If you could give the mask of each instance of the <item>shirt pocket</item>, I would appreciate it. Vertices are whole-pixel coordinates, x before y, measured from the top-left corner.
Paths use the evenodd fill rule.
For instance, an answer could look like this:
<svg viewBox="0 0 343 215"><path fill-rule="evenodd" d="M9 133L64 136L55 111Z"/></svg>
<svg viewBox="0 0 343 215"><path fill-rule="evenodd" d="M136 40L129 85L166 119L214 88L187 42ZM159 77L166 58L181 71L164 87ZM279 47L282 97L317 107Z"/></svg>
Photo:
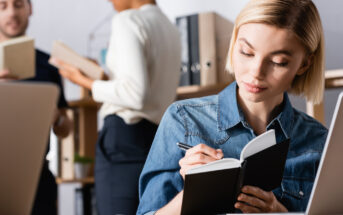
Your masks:
<svg viewBox="0 0 343 215"><path fill-rule="evenodd" d="M312 187L313 183L312 180L301 179L289 177L285 178L284 178L281 184L281 191L282 193L280 201L289 211L295 211L299 212L301 211L305 211L307 206L308 201L311 194Z"/></svg>
<svg viewBox="0 0 343 215"><path fill-rule="evenodd" d="M213 148L218 148L229 140L229 136L224 134L225 135L217 136L206 136L199 133L195 134L194 132L193 134L188 136L187 139L187 143L193 146L194 146L201 143L205 144Z"/></svg>

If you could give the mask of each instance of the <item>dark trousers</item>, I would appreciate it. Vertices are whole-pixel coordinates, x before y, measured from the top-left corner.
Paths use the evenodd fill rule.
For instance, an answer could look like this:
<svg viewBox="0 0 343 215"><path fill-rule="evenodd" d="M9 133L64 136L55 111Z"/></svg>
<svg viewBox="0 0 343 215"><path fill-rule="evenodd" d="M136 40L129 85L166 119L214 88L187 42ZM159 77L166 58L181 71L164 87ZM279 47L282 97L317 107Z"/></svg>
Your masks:
<svg viewBox="0 0 343 215"><path fill-rule="evenodd" d="M105 118L104 126L99 135L96 151L95 176L95 189L97 206L99 215L131 214L135 214L138 206L138 180L158 126L146 120L130 125L126 124L121 118L115 115L110 115Z"/></svg>
<svg viewBox="0 0 343 215"><path fill-rule="evenodd" d="M34 202L32 210L31 215L56 215L57 213L57 187L54 176L51 172L48 167L48 162L45 161L42 170Z"/></svg>

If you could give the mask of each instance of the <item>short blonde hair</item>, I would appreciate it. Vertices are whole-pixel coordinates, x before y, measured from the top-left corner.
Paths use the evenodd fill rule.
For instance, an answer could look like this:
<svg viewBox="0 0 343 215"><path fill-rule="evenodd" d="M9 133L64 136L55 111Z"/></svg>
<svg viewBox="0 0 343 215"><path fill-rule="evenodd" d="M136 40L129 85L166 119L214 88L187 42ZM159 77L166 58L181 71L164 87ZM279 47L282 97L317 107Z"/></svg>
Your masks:
<svg viewBox="0 0 343 215"><path fill-rule="evenodd" d="M324 67L325 63L324 50L324 41L323 30L320 17L316 7L311 0L251 0L240 13L237 17L231 39L226 68L231 74L234 74L232 56L234 47L239 29L243 25L249 23L263 23L290 30L294 33L305 48L308 53L308 56L312 56L312 63L306 72L301 75L297 75L293 81L290 92L299 95L304 95L308 101L317 104L321 102L323 98L324 86Z"/></svg>

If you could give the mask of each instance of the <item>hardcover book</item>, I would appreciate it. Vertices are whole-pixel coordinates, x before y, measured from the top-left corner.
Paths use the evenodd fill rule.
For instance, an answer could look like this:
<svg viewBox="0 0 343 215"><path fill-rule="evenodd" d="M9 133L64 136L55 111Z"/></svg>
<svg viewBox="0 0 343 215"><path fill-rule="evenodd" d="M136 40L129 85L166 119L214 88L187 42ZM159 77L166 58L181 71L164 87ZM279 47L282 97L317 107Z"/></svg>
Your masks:
<svg viewBox="0 0 343 215"><path fill-rule="evenodd" d="M102 79L104 74L104 70L98 65L90 60L87 59L81 56L70 48L67 45L60 41L54 41L51 54L51 57L54 57L64 62L72 65L80 69L83 73L89 77L94 80ZM51 60L50 63L58 68L59 66L54 64Z"/></svg>
<svg viewBox="0 0 343 215"><path fill-rule="evenodd" d="M216 161L191 169L186 173L181 214L210 214L231 213L235 210L234 205L241 190L244 185L249 185L258 187L266 191L270 191L280 186L282 178L289 145L289 139L276 144L275 131L272 129L258 136L249 142L243 149L240 155L240 159L226 158Z"/></svg>
<svg viewBox="0 0 343 215"><path fill-rule="evenodd" d="M31 78L35 76L35 55L34 40L29 37L24 36L10 39L0 43L0 70L7 69L11 75L16 77L19 79L24 79Z"/></svg>

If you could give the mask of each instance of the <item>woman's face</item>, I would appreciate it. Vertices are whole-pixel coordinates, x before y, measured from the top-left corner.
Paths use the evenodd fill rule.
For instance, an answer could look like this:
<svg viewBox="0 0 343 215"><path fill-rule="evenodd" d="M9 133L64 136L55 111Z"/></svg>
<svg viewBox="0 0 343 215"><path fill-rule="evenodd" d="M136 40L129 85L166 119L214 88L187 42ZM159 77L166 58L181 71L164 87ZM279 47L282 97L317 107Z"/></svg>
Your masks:
<svg viewBox="0 0 343 215"><path fill-rule="evenodd" d="M132 0L108 0L110 1L117 12L120 12L131 8L131 4Z"/></svg>
<svg viewBox="0 0 343 215"><path fill-rule="evenodd" d="M237 39L235 44L232 58L233 62L233 68L236 80L239 87L238 91L239 97L245 101L256 102L266 102L270 104L280 104L283 100L283 93L290 88L292 82L295 76L301 74L306 71L308 62L305 58L305 51L302 45L291 31L266 24L254 23L249 23L241 26L238 32Z"/></svg>

